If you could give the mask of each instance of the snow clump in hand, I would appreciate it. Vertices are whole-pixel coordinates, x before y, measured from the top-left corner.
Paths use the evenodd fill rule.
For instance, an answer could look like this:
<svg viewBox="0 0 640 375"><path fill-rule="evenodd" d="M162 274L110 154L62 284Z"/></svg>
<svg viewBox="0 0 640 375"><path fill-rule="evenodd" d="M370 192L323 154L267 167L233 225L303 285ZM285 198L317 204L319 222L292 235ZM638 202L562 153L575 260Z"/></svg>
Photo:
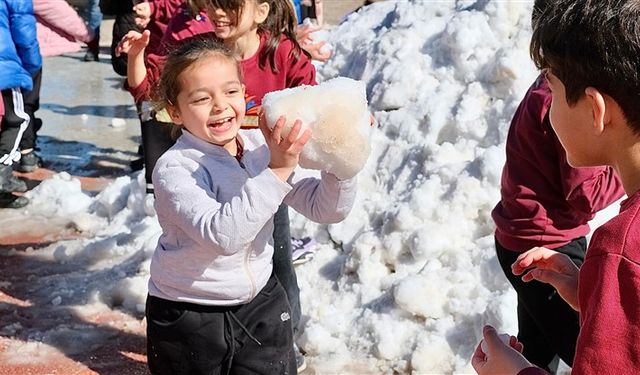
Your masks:
<svg viewBox="0 0 640 375"><path fill-rule="evenodd" d="M365 83L344 77L338 77L315 86L301 86L268 93L264 96L262 104L267 126L272 129L280 116L286 116L286 124L281 135L285 138L298 118L302 122L301 135L307 127L312 130L312 136L300 155L300 166L304 168L327 171L342 180L355 176L364 166L370 153L371 122L367 104Z"/></svg>

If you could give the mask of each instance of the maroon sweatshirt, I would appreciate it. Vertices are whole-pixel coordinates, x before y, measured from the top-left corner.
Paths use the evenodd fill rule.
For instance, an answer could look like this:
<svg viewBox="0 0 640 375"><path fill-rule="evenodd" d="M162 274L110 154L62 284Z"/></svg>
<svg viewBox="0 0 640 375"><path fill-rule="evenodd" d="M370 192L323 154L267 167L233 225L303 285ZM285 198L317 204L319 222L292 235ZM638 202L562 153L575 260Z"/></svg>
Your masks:
<svg viewBox="0 0 640 375"><path fill-rule="evenodd" d="M310 58L301 52L297 60L292 57L294 46L293 42L282 35L275 57L275 61L279 72L274 73L268 63L262 70L258 63L260 53L265 45L266 37L262 34L259 50L251 57L241 61L244 83L246 87L247 105L247 123L257 125L257 114L265 94L269 92L304 85L316 85L315 76L316 72ZM150 92L157 81L164 63L165 56L152 54L147 56L147 75L141 84L134 88L127 87L136 101L148 100ZM196 35L189 32L183 31L184 38ZM192 23L190 28L198 27L196 23Z"/></svg>
<svg viewBox="0 0 640 375"><path fill-rule="evenodd" d="M180 6L184 3L184 0L153 0L148 2L150 7L151 19L146 29L150 31L150 40L145 52L148 54L164 54L163 48L161 42L164 34L171 19L177 11Z"/></svg>
<svg viewBox="0 0 640 375"><path fill-rule="evenodd" d="M640 192L636 192L622 203L620 213L594 231L580 272L578 292L581 325L572 372L576 374L626 374L637 373L640 368Z"/></svg>
<svg viewBox="0 0 640 375"><path fill-rule="evenodd" d="M529 89L513 117L506 142L506 162L503 170L501 184L501 199L491 213L496 226L496 238L502 246L513 251L522 252L536 246L544 246L552 250L589 233L589 222L596 213L624 195L621 183L611 167L573 168L568 164L565 152L551 126L548 114L551 102L551 95L545 78L541 75Z"/></svg>

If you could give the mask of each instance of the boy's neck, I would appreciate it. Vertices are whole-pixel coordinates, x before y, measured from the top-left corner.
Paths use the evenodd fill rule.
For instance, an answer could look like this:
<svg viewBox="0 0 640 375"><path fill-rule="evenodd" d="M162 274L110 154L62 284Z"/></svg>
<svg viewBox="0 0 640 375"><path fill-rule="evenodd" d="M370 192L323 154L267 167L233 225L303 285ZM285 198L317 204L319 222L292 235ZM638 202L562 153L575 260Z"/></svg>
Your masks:
<svg viewBox="0 0 640 375"><path fill-rule="evenodd" d="M619 162L615 163L614 168L618 173L627 196L630 196L640 190L640 141L631 145L624 150Z"/></svg>
<svg viewBox="0 0 640 375"><path fill-rule="evenodd" d="M230 49L234 52L239 56L241 60L245 60L250 58L256 54L260 46L260 37L257 32L257 28L255 28L236 39L228 39L224 41L225 46Z"/></svg>

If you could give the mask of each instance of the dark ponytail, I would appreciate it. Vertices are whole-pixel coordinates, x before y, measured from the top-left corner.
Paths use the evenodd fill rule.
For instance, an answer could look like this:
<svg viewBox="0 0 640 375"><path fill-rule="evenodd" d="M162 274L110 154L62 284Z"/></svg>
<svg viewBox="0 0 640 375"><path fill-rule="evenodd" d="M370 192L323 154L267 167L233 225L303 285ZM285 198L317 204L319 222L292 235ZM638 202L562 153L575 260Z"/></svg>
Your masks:
<svg viewBox="0 0 640 375"><path fill-rule="evenodd" d="M268 62L273 73L278 73L278 69L275 59L276 52L279 46L281 35L283 35L290 40L294 47L290 57L297 61L300 57L301 53L303 53L310 57L308 53L302 49L297 41L295 32L297 23L295 11L290 0L256 0L260 3L268 3L270 7L269 14L266 20L259 27L259 32L264 33L267 37L266 43L260 54L258 63L261 69L265 69Z"/></svg>

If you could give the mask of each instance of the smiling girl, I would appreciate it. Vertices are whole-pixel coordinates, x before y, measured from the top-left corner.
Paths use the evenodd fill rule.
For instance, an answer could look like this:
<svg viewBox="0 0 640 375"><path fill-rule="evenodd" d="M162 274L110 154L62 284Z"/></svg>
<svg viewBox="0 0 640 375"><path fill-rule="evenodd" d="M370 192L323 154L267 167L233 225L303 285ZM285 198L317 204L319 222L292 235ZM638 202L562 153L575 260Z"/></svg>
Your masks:
<svg viewBox="0 0 640 375"><path fill-rule="evenodd" d="M274 214L283 201L313 221L333 224L344 219L353 205L356 187L355 179L341 181L329 173L323 173L321 179L311 178L294 181L294 170L298 163L299 154L311 135L309 129L301 134L299 120L287 137L280 137L285 118L280 119L271 131L262 122L259 129L239 129L245 115L244 87L239 63L228 49L211 39L202 38L186 43L170 55L160 79L160 104L166 107L174 123L184 128L180 139L158 160L153 176L156 195L155 206L163 232L151 261L149 287L146 312L149 368L153 374L217 374L221 372L239 374L296 374L296 368L292 342L291 311L285 292L272 271L273 242L272 238Z"/></svg>

